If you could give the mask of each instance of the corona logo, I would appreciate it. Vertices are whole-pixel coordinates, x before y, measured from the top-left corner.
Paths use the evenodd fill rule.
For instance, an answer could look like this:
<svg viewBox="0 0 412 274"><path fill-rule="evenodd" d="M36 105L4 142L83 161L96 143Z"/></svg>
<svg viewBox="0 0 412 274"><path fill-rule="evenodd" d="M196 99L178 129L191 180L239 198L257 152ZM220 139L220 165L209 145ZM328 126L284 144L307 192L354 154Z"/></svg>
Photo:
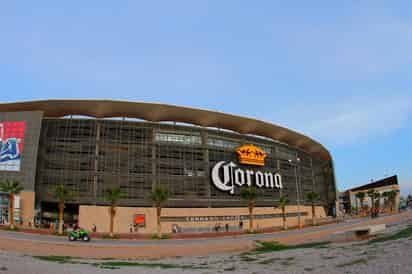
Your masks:
<svg viewBox="0 0 412 274"><path fill-rule="evenodd" d="M220 190L225 192L229 192L231 195L235 195L235 187L250 186L254 185L259 188L275 189L281 189L283 188L281 175L278 173L266 172L251 170L247 170L237 167L236 163L230 162L221 161L216 163L211 172L212 177L212 181L216 187Z"/></svg>
<svg viewBox="0 0 412 274"><path fill-rule="evenodd" d="M238 154L239 162L241 164L255 165L260 166L264 166L264 162L266 155L266 153L261 149L253 145L249 144L250 145L244 145L236 149L236 153Z"/></svg>

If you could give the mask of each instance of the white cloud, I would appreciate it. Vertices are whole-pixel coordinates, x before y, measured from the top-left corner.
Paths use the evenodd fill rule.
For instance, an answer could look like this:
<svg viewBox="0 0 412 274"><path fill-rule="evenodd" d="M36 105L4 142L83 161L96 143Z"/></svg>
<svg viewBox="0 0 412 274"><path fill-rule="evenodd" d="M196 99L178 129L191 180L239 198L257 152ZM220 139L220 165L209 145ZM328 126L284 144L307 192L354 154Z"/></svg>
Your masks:
<svg viewBox="0 0 412 274"><path fill-rule="evenodd" d="M382 98L378 100L363 100L356 102L346 102L336 106L336 110L332 112L330 117L313 123L308 127L308 131L317 136L324 138L329 142L340 144L351 142L377 135L387 134L401 127L405 124L412 109L410 101L399 98Z"/></svg>
<svg viewBox="0 0 412 274"><path fill-rule="evenodd" d="M336 103L317 105L304 105L294 106L293 110L289 109L281 115L280 124L288 125L326 144L341 145L367 141L371 137L386 135L404 126L407 122L409 117L412 113L412 96L388 96L372 98L352 98Z"/></svg>
<svg viewBox="0 0 412 274"><path fill-rule="evenodd" d="M383 77L388 73L409 66L412 61L410 50L412 46L412 25L411 21L384 14L374 14L368 9L361 9L359 15L345 18L345 24L310 24L295 24L288 25L288 29L283 30L278 26L274 26L273 35L279 38L287 45L287 49L289 61L296 64L295 69L302 69L304 74L323 79L359 79Z"/></svg>

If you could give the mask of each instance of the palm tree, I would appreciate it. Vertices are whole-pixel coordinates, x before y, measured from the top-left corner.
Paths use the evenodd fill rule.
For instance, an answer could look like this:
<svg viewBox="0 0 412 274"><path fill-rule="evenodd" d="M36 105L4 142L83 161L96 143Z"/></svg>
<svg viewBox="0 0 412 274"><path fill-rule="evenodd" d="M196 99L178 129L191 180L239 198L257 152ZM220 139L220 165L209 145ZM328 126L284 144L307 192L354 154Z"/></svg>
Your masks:
<svg viewBox="0 0 412 274"><path fill-rule="evenodd" d="M152 192L151 195L151 199L153 203L154 207L156 207L157 221L157 237L160 239L162 235L161 230L161 211L164 204L168 199L169 195L167 191L164 187L160 186L156 186Z"/></svg>
<svg viewBox="0 0 412 274"><path fill-rule="evenodd" d="M371 201L371 207L370 214L371 212L371 217L373 217L374 208L375 204L374 204L376 193L377 192L373 189L371 189L367 191L367 195L370 199Z"/></svg>
<svg viewBox="0 0 412 274"><path fill-rule="evenodd" d="M14 223L14 201L15 195L18 195L23 189L19 182L15 181L6 180L0 183L0 191L7 193L9 196L9 225L10 229L14 229L15 228Z"/></svg>
<svg viewBox="0 0 412 274"><path fill-rule="evenodd" d="M53 188L53 192L54 198L58 199L58 215L59 221L58 230L58 234L61 235L63 234L63 221L65 202L72 196L71 194L64 184L58 184Z"/></svg>
<svg viewBox="0 0 412 274"><path fill-rule="evenodd" d="M367 195L371 200L371 207L374 207L374 201L376 193L377 192L373 189L371 189L367 191Z"/></svg>
<svg viewBox="0 0 412 274"><path fill-rule="evenodd" d="M394 212L393 211L396 201L395 202L397 195L398 191L397 190L393 190L388 192L387 191L387 196L389 201L390 207L390 212Z"/></svg>
<svg viewBox="0 0 412 274"><path fill-rule="evenodd" d="M375 206L379 211L380 209L380 199L382 195L381 194L381 193L376 191L374 194L373 198L375 201Z"/></svg>
<svg viewBox="0 0 412 274"><path fill-rule="evenodd" d="M114 218L116 214L116 208L118 200L122 198L122 193L120 187L111 187L113 188L106 189L104 193L105 195L105 199L110 202L109 215L110 213L110 219L109 236L112 237L114 236L113 232L114 222Z"/></svg>
<svg viewBox="0 0 412 274"><path fill-rule="evenodd" d="M360 202L360 206L362 209L363 203L363 201L365 197L365 192L360 192L356 193L355 197L356 195L356 197ZM357 207L358 215L359 213L359 208Z"/></svg>
<svg viewBox="0 0 412 274"><path fill-rule="evenodd" d="M384 205L385 211L388 207L389 200L388 197L388 192L384 192L383 191L382 196L384 199Z"/></svg>
<svg viewBox="0 0 412 274"><path fill-rule="evenodd" d="M285 230L287 229L286 216L286 207L288 203L289 205L289 201L285 196L281 196L279 200L279 208L280 208L282 212L283 228Z"/></svg>
<svg viewBox="0 0 412 274"><path fill-rule="evenodd" d="M249 218L249 232L253 232L253 210L255 206L255 203L257 195L256 189L253 187L250 187L242 189L241 194L241 198L247 201L248 202Z"/></svg>
<svg viewBox="0 0 412 274"><path fill-rule="evenodd" d="M319 199L319 195L317 193L313 192L310 192L306 194L306 196L307 200L311 203L312 211L312 225L315 225L315 202Z"/></svg>
<svg viewBox="0 0 412 274"><path fill-rule="evenodd" d="M410 193L407 197L406 206L409 207L412 203L412 196Z"/></svg>

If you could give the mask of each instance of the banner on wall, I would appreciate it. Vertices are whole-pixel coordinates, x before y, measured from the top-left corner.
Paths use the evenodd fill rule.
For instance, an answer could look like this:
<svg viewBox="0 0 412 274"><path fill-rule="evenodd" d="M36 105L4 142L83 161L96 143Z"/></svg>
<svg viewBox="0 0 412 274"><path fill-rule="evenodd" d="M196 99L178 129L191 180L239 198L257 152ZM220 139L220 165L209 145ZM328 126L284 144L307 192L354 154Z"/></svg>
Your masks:
<svg viewBox="0 0 412 274"><path fill-rule="evenodd" d="M21 157L23 149L24 136L25 130L25 121L18 121L16 122L0 122L0 171L20 171L21 161Z"/></svg>
<svg viewBox="0 0 412 274"><path fill-rule="evenodd" d="M134 224L135 226L144 227L145 225L145 215L143 214L135 214L134 219Z"/></svg>

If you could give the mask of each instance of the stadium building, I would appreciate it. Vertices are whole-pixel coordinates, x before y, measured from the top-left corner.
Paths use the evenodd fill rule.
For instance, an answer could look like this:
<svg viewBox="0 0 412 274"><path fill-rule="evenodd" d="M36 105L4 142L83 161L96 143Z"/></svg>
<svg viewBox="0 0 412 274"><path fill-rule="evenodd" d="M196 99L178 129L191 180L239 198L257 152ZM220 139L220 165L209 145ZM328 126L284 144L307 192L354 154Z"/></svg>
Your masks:
<svg viewBox="0 0 412 274"><path fill-rule="evenodd" d="M98 232L106 232L109 228L109 210L104 191L118 185L124 195L119 202L115 220L115 232L134 232L153 233L156 229L156 216L150 198L151 192L156 185L162 185L168 190L169 198L162 212L162 231L209 231L218 226L229 226L230 230L238 229L242 224L247 228L247 202L240 198L241 189L250 186L256 186L258 194L255 212L255 227L262 229L281 225L280 211L276 206L281 195L287 196L290 201L287 211L289 225L296 225L311 217L311 209L305 198L307 193L313 191L320 195L316 210L317 218L334 214L337 200L332 159L330 154L322 145L308 137L285 128L262 121L218 112L160 104L102 100L45 100L0 104L0 179L18 180L24 188L16 203L16 212L24 226L34 222L46 223L57 219L57 205L51 189L58 184L64 184L72 193L65 209L65 222L70 223L78 222L80 226L89 229L95 224ZM8 215L4 195L0 195L1 205L0 215L4 221Z"/></svg>

